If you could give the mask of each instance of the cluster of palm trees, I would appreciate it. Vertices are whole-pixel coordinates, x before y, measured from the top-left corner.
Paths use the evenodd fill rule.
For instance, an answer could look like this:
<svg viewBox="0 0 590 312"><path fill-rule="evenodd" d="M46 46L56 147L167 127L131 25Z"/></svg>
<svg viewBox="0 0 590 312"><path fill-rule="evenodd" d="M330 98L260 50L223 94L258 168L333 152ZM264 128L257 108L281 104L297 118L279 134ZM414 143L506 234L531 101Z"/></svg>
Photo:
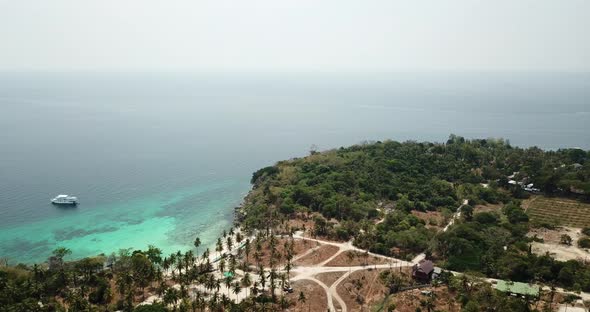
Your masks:
<svg viewBox="0 0 590 312"><path fill-rule="evenodd" d="M195 249L184 252L178 251L165 256L159 248L150 245L147 250L123 249L109 256L88 258L67 262L63 259L72 252L64 248L56 249L50 261L49 268L37 266L15 268L15 274L0 274L0 288L5 289L6 296L0 296L0 303L5 306L19 306L13 311L27 310L29 306L37 310L40 302L47 310L94 311L103 311L107 308L125 311L133 311L139 302L160 301L162 306L174 311L223 311L227 310L248 311L285 309L291 304L285 295L285 290L289 290L289 274L292 268L294 242L293 237L280 241L271 231L258 233L251 238L247 238L239 231L232 228L218 239L215 249L217 257L212 260L210 249L206 248L199 257L201 238L196 238L194 242ZM22 302L29 302L27 308L22 308Z"/></svg>
<svg viewBox="0 0 590 312"><path fill-rule="evenodd" d="M164 274L169 274L176 285L172 286L164 281L159 284L158 293L161 297L162 302L176 311L195 311L207 309L214 311L229 309L248 310L285 309L291 304L284 295L285 290L289 290L289 274L292 268L292 261L294 253L294 241L292 236L283 242L282 251L279 251L279 241L275 235L263 233L259 233L252 239L245 239L241 232L232 228L228 231L224 231L215 244L215 250L217 257L211 262L210 257L210 250L206 249L200 258L195 258L192 251L174 253L162 259L160 264ZM194 244L195 248L199 248L201 244L200 238L196 238ZM255 264L249 263L251 255L255 259ZM278 292L279 285L283 288ZM239 296L244 292L244 297ZM214 273L217 268L218 274Z"/></svg>

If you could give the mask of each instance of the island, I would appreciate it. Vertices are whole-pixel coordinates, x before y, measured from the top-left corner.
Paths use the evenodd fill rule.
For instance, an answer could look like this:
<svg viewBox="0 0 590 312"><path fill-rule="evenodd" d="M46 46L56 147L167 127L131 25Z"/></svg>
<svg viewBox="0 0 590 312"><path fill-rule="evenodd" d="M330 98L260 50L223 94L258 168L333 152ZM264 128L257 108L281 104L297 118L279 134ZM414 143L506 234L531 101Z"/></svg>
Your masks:
<svg viewBox="0 0 590 312"><path fill-rule="evenodd" d="M203 246L197 236L192 250L164 255L156 245L144 250L122 249L116 253L81 259L68 259L69 249L57 248L45 263L33 264L0 265L0 306L4 311L430 311L555 311L572 306L590 307L590 266L588 262L590 243L590 152L575 148L546 151L535 147L519 148L502 139L468 139L453 134L444 143L379 141L324 151L311 150L308 156L282 161L254 172L251 178L252 189L235 212L235 226L222 233L214 246Z"/></svg>

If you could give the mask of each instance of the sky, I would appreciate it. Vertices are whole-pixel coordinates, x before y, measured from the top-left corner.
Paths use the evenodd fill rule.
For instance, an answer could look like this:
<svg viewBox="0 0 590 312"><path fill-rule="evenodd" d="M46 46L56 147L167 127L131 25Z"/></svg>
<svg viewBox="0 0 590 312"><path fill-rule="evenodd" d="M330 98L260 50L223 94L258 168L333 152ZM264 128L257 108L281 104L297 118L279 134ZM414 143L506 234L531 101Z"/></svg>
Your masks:
<svg viewBox="0 0 590 312"><path fill-rule="evenodd" d="M590 1L582 0L288 0L0 0L0 71L68 71L73 70L112 71L156 70L232 72L237 71L462 71L590 71Z"/></svg>

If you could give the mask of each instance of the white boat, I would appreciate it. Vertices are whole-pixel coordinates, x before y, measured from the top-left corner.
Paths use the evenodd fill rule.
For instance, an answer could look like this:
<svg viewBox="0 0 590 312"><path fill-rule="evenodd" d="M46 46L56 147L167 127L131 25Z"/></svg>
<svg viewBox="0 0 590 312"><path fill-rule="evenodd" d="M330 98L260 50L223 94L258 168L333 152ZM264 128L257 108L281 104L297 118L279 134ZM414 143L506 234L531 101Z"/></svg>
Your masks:
<svg viewBox="0 0 590 312"><path fill-rule="evenodd" d="M78 204L78 200L77 197L73 196L63 195L59 195L54 198L51 201L52 204L61 205L76 205Z"/></svg>

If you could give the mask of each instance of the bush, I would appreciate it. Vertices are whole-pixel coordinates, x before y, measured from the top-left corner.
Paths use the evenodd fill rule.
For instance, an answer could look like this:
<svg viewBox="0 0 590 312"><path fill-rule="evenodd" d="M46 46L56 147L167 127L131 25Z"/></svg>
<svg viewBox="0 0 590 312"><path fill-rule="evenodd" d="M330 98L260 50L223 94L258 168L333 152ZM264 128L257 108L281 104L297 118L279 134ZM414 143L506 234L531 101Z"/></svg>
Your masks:
<svg viewBox="0 0 590 312"><path fill-rule="evenodd" d="M133 311L136 312L165 312L167 311L165 307L160 304L152 304L150 305L141 305L134 309Z"/></svg>
<svg viewBox="0 0 590 312"><path fill-rule="evenodd" d="M581 237L578 241L578 246L581 248L590 248L590 238L586 237L582 238Z"/></svg>
<svg viewBox="0 0 590 312"><path fill-rule="evenodd" d="M585 235L590 236L590 227L587 227L583 228L581 232Z"/></svg>
<svg viewBox="0 0 590 312"><path fill-rule="evenodd" d="M391 303L391 305L390 303L387 309L388 312L392 312L395 311L395 310L397 306L396 307L395 303Z"/></svg>
<svg viewBox="0 0 590 312"><path fill-rule="evenodd" d="M560 238L560 243L566 245L570 245L572 244L572 240L571 236L570 236L566 234L562 234Z"/></svg>
<svg viewBox="0 0 590 312"><path fill-rule="evenodd" d="M482 213L478 213L474 216L474 220L479 223L482 224L494 224L498 222L498 219L496 215L492 213L488 212L480 212Z"/></svg>

